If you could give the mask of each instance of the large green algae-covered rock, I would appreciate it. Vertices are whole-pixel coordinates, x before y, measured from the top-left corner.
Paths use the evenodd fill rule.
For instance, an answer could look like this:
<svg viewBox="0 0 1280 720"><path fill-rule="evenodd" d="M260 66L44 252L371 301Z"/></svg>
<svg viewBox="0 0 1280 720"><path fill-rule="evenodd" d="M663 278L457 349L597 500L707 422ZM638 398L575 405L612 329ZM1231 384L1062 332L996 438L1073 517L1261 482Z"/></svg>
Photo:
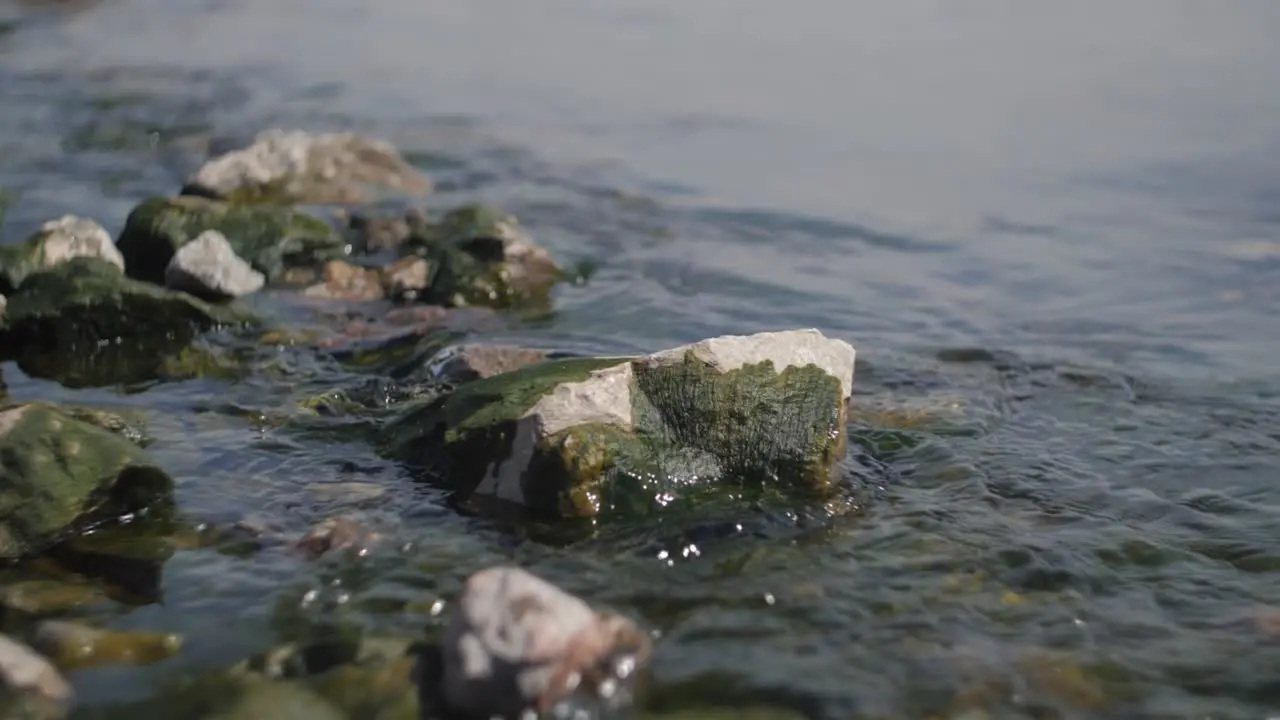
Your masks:
<svg viewBox="0 0 1280 720"><path fill-rule="evenodd" d="M409 250L427 259L430 264L428 288L421 295L424 302L454 306L478 305L503 309L538 305L548 302L549 292L563 274L545 249L531 241L515 217L493 206L474 204L459 207L447 213L436 223L428 225L408 240Z"/></svg>
<svg viewBox="0 0 1280 720"><path fill-rule="evenodd" d="M844 454L846 403L851 393L855 350L845 342L826 338L814 329L717 338L639 358L594 358L551 361L474 382L421 406L408 408L385 428L385 450L397 458L429 468L465 494L516 503L542 515L579 516L643 513L718 482L825 496L839 479L838 468Z"/></svg>
<svg viewBox="0 0 1280 720"><path fill-rule="evenodd" d="M130 277L163 285L166 267L178 249L208 230L216 230L225 237L235 252L270 281L278 279L288 267L316 265L326 260L346 256L346 245L335 229L323 220L284 206L239 204L194 196L156 197L146 200L131 212L117 241Z"/></svg>
<svg viewBox="0 0 1280 720"><path fill-rule="evenodd" d="M78 421L47 404L31 403L0 409L0 558L12 559L43 551L93 522L172 502L172 481L161 471L154 467L136 445L106 430Z"/></svg>
<svg viewBox="0 0 1280 720"><path fill-rule="evenodd" d="M106 230L95 221L70 214L45 223L23 243L9 246L0 246L0 293L12 293L28 275L49 269L76 257L97 258L124 270L124 260Z"/></svg>
<svg viewBox="0 0 1280 720"><path fill-rule="evenodd" d="M173 336L223 325L237 325L253 321L250 317L230 307L210 305L184 293L168 290L126 278L116 265L94 258L79 257L27 277L17 292L8 298L7 308L0 324L0 356L36 348L51 348L87 352L100 342Z"/></svg>

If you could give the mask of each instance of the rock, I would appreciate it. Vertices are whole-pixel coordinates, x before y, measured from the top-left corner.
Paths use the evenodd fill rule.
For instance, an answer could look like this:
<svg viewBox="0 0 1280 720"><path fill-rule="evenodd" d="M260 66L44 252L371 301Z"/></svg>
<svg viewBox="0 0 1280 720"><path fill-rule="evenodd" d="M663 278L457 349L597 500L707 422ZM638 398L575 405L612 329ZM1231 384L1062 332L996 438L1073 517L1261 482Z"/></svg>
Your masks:
<svg viewBox="0 0 1280 720"><path fill-rule="evenodd" d="M360 203L370 200L370 187L380 187L403 193L424 194L431 190L429 179L408 164L392 144L346 132L314 134L298 130L273 129L262 132L246 147L232 151L208 161L188 179L182 194L205 196L241 202L313 203Z"/></svg>
<svg viewBox="0 0 1280 720"><path fill-rule="evenodd" d="M585 686L596 686L605 680L628 675L636 664L648 658L649 640L633 623L619 616L595 611L585 602L520 568L499 566L477 572L468 579L448 623L442 643L441 695L449 709L481 717L517 717L529 710L548 712L565 696Z"/></svg>
<svg viewBox="0 0 1280 720"><path fill-rule="evenodd" d="M375 269L362 268L340 260L331 260L324 265L324 282L307 288L304 293L307 297L311 297L352 302L370 302L380 300L385 297L381 273Z"/></svg>
<svg viewBox="0 0 1280 720"><path fill-rule="evenodd" d="M0 633L0 681L8 693L23 695L46 705L62 708L69 704L73 696L72 687L48 660L29 647ZM10 714L6 712L3 717L28 717L19 713Z"/></svg>
<svg viewBox="0 0 1280 720"><path fill-rule="evenodd" d="M846 444L846 401L851 395L855 350L843 341L828 339L815 329L716 338L638 358L579 358L544 362L467 384L430 402L409 405L385 426L382 451L402 461L432 468L464 498L495 499L546 516L592 516L654 512L678 500L694 501L704 489L714 489L719 478L729 479L736 491L798 492L807 497L827 498L839 487Z"/></svg>
<svg viewBox="0 0 1280 720"><path fill-rule="evenodd" d="M31 638L32 647L51 658L59 667L66 669L78 669L107 664L141 665L155 663L173 656L181 649L182 638L174 634L131 632L120 632L95 628L76 622L57 620L45 620L38 624Z"/></svg>
<svg viewBox="0 0 1280 720"><path fill-rule="evenodd" d="M398 248L426 225L427 219L425 211L412 209L399 216L387 217L366 216L359 214L353 214L348 218L347 227L355 233L355 243L363 252L372 253Z"/></svg>
<svg viewBox="0 0 1280 720"><path fill-rule="evenodd" d="M33 616L41 616L61 614L106 600L106 596L98 586L80 582L76 582L48 579L31 579L7 583L0 590L0 605L5 609Z"/></svg>
<svg viewBox="0 0 1280 720"><path fill-rule="evenodd" d="M424 302L453 306L480 305L503 309L548 303L550 288L561 279L561 272L546 250L531 241L514 216L488 205L467 205L450 211L436 224L428 225L422 233L411 238L406 248L429 261L432 276L420 298Z"/></svg>
<svg viewBox="0 0 1280 720"><path fill-rule="evenodd" d="M4 294L0 294L0 326L2 326L7 306L7 299Z"/></svg>
<svg viewBox="0 0 1280 720"><path fill-rule="evenodd" d="M430 274L430 263L424 259L413 255L400 259L383 269L383 281L387 294L392 298L401 302L412 302L418 299L429 286Z"/></svg>
<svg viewBox="0 0 1280 720"><path fill-rule="evenodd" d="M76 420L43 403L27 403L0 410L0 524L0 558L14 559L44 550L90 523L171 504L173 485L170 478L150 463L140 448L113 433Z"/></svg>
<svg viewBox="0 0 1280 720"><path fill-rule="evenodd" d="M225 325L239 325L253 322L252 318L232 308L212 305L184 293L168 290L124 277L116 266L94 258L75 258L51 269L28 276L17 294L10 297L0 334L0 356L14 350L24 355L38 351L77 356L89 354L101 345L135 341L140 344L189 338L199 331Z"/></svg>
<svg viewBox="0 0 1280 720"><path fill-rule="evenodd" d="M156 284L163 284L167 267L178 250L208 230L216 230L225 237L235 254L247 262L270 282L277 281L289 267L318 265L329 259L346 256L346 244L333 227L323 220L286 207L232 204L200 197L180 196L175 198L154 197L143 202L131 212L117 241L117 246L125 259L128 276Z"/></svg>
<svg viewBox="0 0 1280 720"><path fill-rule="evenodd" d="M179 248L166 268L164 281L167 287L186 292L206 300L219 300L247 295L259 291L265 285L265 277L237 255L225 237L217 230L207 230L188 243Z"/></svg>
<svg viewBox="0 0 1280 720"><path fill-rule="evenodd" d="M123 258L107 231L96 221L66 214L59 219L48 221L23 244L0 249L0 291L13 292L28 275L52 268L73 258L80 257L96 258L111 264L123 271L125 266Z"/></svg>
<svg viewBox="0 0 1280 720"><path fill-rule="evenodd" d="M501 374L546 361L546 351L503 345L470 344L451 347L436 355L428 364L428 372L432 377L456 382L468 382Z"/></svg>
<svg viewBox="0 0 1280 720"><path fill-rule="evenodd" d="M350 550L360 554L367 552L370 546L382 539L378 534L368 530L357 522L347 517L336 517L324 520L312 527L310 531L295 544L294 548L314 560L334 550Z"/></svg>

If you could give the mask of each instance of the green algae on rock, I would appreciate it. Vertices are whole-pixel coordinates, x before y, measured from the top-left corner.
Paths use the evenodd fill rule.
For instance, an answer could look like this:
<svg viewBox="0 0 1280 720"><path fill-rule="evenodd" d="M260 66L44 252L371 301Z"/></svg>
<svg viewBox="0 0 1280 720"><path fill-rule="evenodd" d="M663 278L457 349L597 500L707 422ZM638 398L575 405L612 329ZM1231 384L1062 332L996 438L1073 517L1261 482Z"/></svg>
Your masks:
<svg viewBox="0 0 1280 720"><path fill-rule="evenodd" d="M334 228L323 220L288 207L231 203L197 196L153 197L143 202L131 212L116 243L125 260L129 277L163 285L167 267L177 250L206 231L215 230L224 236L236 254L265 276L268 282L279 279L288 268L296 266L317 266L326 260L346 256L346 244Z"/></svg>
<svg viewBox="0 0 1280 720"><path fill-rule="evenodd" d="M114 433L74 419L51 406L39 403L27 403L0 410L0 505L0 558L13 559L42 551L92 523L172 503L172 480L149 462L141 449Z"/></svg>
<svg viewBox="0 0 1280 720"><path fill-rule="evenodd" d="M455 208L410 238L406 246L408 251L424 257L430 265L427 285L417 296L424 302L455 306L478 305L504 309L541 305L549 302L549 291L562 277L561 271L545 249L532 242L515 217L493 206L473 204Z"/></svg>
<svg viewBox="0 0 1280 720"><path fill-rule="evenodd" d="M165 660L177 653L182 645L182 637L175 634L108 630L66 620L44 620L37 625L31 637L31 646L48 657L62 670L72 670L108 664L127 665L145 665Z"/></svg>
<svg viewBox="0 0 1280 720"><path fill-rule="evenodd" d="M80 257L97 258L124 270L124 260L106 230L95 221L70 214L45 223L22 244L0 247L0 292L13 292L28 275L52 268L73 258Z"/></svg>
<svg viewBox="0 0 1280 720"><path fill-rule="evenodd" d="M851 394L855 351L848 343L827 338L813 329L716 338L639 358L579 358L546 362L467 384L440 398L406 408L384 428L384 451L401 460L429 469L465 497L506 501L543 516L582 517L644 513L722 480L739 487L827 495L839 480L838 468L844 455L846 404Z"/></svg>
<svg viewBox="0 0 1280 720"><path fill-rule="evenodd" d="M232 307L207 304L187 294L128 279L114 265L98 259L80 257L27 277L18 292L9 298L7 310L0 323L0 356L20 360L38 358L40 362L23 362L40 377L93 374L96 355L125 351L120 370L134 370L140 361L155 360L153 350L179 348L201 331L221 326L235 326L255 323L255 319ZM136 347L139 353L125 352Z"/></svg>

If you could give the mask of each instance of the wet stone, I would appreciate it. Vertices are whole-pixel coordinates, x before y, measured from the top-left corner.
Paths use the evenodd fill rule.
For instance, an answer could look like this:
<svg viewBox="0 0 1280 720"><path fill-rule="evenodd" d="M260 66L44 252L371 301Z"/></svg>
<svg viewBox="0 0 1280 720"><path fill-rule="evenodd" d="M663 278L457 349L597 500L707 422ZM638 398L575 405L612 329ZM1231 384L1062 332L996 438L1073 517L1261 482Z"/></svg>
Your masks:
<svg viewBox="0 0 1280 720"><path fill-rule="evenodd" d="M47 620L38 624L31 638L32 646L50 658L60 667L66 669L77 669L107 664L128 665L143 665L162 661L174 655L182 648L181 636L171 634L115 631L96 628L77 622L58 620Z"/></svg>
<svg viewBox="0 0 1280 720"><path fill-rule="evenodd" d="M265 283L265 277L237 255L225 237L217 230L207 230L177 250L165 271L165 285L172 289L184 291L207 300L219 300L247 295L261 290Z"/></svg>
<svg viewBox="0 0 1280 720"><path fill-rule="evenodd" d="M49 661L31 648L0 633L0 681L6 694L20 696L0 698L0 712L5 717L62 717L65 709L73 697L73 691L70 685ZM23 707L23 700L33 701L34 707ZM11 703L19 705L25 712L8 707Z"/></svg>
<svg viewBox="0 0 1280 720"><path fill-rule="evenodd" d="M383 286L381 273L377 269L363 268L343 261L333 260L325 264L323 272L323 282L307 288L303 293L309 297L355 302L371 302L383 299L386 294Z"/></svg>
<svg viewBox="0 0 1280 720"><path fill-rule="evenodd" d="M163 285L167 268L178 250L207 231L216 230L227 240L235 254L272 282L282 277L289 268L317 266L327 260L347 256L347 245L333 226L321 219L291 208L271 205L245 205L192 196L154 197L142 202L130 213L116 243L125 260L128 277Z"/></svg>
<svg viewBox="0 0 1280 720"><path fill-rule="evenodd" d="M368 201L376 189L419 195L431 191L431 184L427 177L410 165L393 145L385 141L344 132L314 134L299 130L270 129L259 133L249 145L209 160L188 179L182 193L213 197L240 202L313 203L355 203Z"/></svg>
<svg viewBox="0 0 1280 720"><path fill-rule="evenodd" d="M348 551L361 555L382 539L380 535L368 529L358 522L348 517L340 516L321 521L311 528L294 546L295 550L310 558L315 559L334 551Z"/></svg>
<svg viewBox="0 0 1280 720"><path fill-rule="evenodd" d="M429 363L430 373L434 377L461 382L487 378L504 373L510 372L548 360L545 351L514 346L471 344L452 347L439 354Z"/></svg>
<svg viewBox="0 0 1280 720"><path fill-rule="evenodd" d="M74 258L81 257L100 259L124 271L124 260L108 232L97 221L72 215L45 222L24 244L8 247L0 247L0 291L13 291L28 275L52 268Z"/></svg>
<svg viewBox="0 0 1280 720"><path fill-rule="evenodd" d="M430 270L430 263L425 259L413 256L400 259L383 269L383 276L387 294L392 298L401 302L412 302L417 300L429 286Z"/></svg>
<svg viewBox="0 0 1280 720"><path fill-rule="evenodd" d="M402 215L389 217L366 216L358 213L350 216L347 225L356 235L356 244L368 253L397 249L427 223L426 212L419 209L410 209Z"/></svg>
<svg viewBox="0 0 1280 720"><path fill-rule="evenodd" d="M154 506L166 506L172 503L172 479L151 464L138 446L110 432L72 418L43 403L27 403L0 410L0 478L0 558L17 558L48 548L90 522L135 513Z"/></svg>
<svg viewBox="0 0 1280 720"><path fill-rule="evenodd" d="M430 402L407 406L384 427L384 451L402 461L430 468L464 499L520 507L538 516L567 517L631 516L661 512L680 499L692 503L718 489L719 478L731 478L733 491L783 493L810 500L829 500L846 490L841 463L845 455L847 401L851 394L855 352L847 343L827 338L814 329L715 338L638 358L578 358L543 362L466 384Z"/></svg>
<svg viewBox="0 0 1280 720"><path fill-rule="evenodd" d="M636 667L647 659L650 647L648 637L626 618L593 609L583 601L520 568L499 566L480 571L468 578L447 625L441 646L442 670L439 693L449 710L480 716L516 717L527 710L548 711L572 693L583 692L625 702L616 683L633 675Z"/></svg>
<svg viewBox="0 0 1280 720"><path fill-rule="evenodd" d="M101 589L94 585L49 579L32 579L7 583L0 587L0 607L33 616L41 616L59 614L104 601L106 596Z"/></svg>

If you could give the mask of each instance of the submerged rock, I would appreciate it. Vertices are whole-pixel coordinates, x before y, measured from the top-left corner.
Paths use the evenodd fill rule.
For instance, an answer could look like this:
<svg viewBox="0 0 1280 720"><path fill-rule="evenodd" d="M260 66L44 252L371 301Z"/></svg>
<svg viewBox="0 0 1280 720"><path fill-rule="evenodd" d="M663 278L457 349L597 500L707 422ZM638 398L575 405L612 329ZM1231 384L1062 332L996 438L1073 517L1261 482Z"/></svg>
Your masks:
<svg viewBox="0 0 1280 720"><path fill-rule="evenodd" d="M447 626L442 643L442 669L439 691L448 709L481 717L499 716L513 718L529 710L548 711L572 692L586 690L597 695L611 695L617 690L613 683L628 676L648 657L650 646L647 636L630 621L618 615L596 611L580 599L517 567L494 567L474 573L466 583Z"/></svg>
<svg viewBox="0 0 1280 720"><path fill-rule="evenodd" d="M265 283L265 277L237 255L224 235L215 230L207 230L188 243L179 248L166 268L164 280L167 287L186 292L206 300L220 300L248 295L261 290Z"/></svg>
<svg viewBox="0 0 1280 720"><path fill-rule="evenodd" d="M367 552L369 547L381 541L382 537L351 518L339 516L326 519L316 524L300 539L294 545L294 549L313 560L333 551L348 550L360 554Z"/></svg>
<svg viewBox="0 0 1280 720"><path fill-rule="evenodd" d="M165 633L121 632L96 628L77 622L58 620L46 620L38 624L31 638L32 646L50 658L60 667L66 669L78 669L106 664L145 665L165 660L178 652L183 644L179 635Z"/></svg>
<svg viewBox="0 0 1280 720"><path fill-rule="evenodd" d="M427 366L432 377L458 382L468 382L510 372L548 360L546 351L503 345L470 344L451 347L435 356Z"/></svg>
<svg viewBox="0 0 1280 720"><path fill-rule="evenodd" d="M62 717L73 696L72 687L49 661L31 648L0 633L0 683L4 691L0 698L0 714L7 718L45 717Z"/></svg>
<svg viewBox="0 0 1280 720"><path fill-rule="evenodd" d="M813 329L716 338L639 358L587 358L550 361L470 383L435 400L407 408L387 425L384 450L401 460L433 468L464 497L496 499L521 506L539 515L586 516L650 512L727 479L739 491L759 489L826 497L837 487L846 444L846 401L851 395L855 352L846 342L827 338Z"/></svg>
<svg viewBox="0 0 1280 720"><path fill-rule="evenodd" d="M184 293L168 290L124 277L117 266L94 258L75 258L53 268L27 277L19 291L11 297L0 330L0 355L54 350L64 354L91 353L101 342L115 343L189 337L199 331L222 325L238 325L252 321L249 317L231 308L211 305Z"/></svg>
<svg viewBox="0 0 1280 720"><path fill-rule="evenodd" d="M107 231L96 221L72 215L67 215L44 223L41 228L23 243L15 246L0 247L0 291L13 292L27 276L56 266L76 257L96 258L111 264L124 271L124 260Z"/></svg>
<svg viewBox="0 0 1280 720"><path fill-rule="evenodd" d="M429 261L431 276L419 298L425 302L455 306L474 305L508 308L545 303L551 287L562 278L561 271L546 250L532 242L514 216L488 205L467 205L453 210L409 240L408 249Z"/></svg>
<svg viewBox="0 0 1280 720"><path fill-rule="evenodd" d="M428 288L430 283L430 263L424 259L413 255L396 261L383 269L383 280L388 296L399 302L412 302L418 300Z"/></svg>
<svg viewBox="0 0 1280 720"><path fill-rule="evenodd" d="M355 203L369 200L372 186L409 194L425 194L432 189L427 177L410 165L391 143L346 132L314 134L299 130L272 129L259 133L249 145L209 160L189 178L183 190L183 194L200 195L242 202L313 203Z"/></svg>
<svg viewBox="0 0 1280 720"><path fill-rule="evenodd" d="M149 462L141 449L111 432L74 419L43 403L27 403L0 410L0 523L0 558L18 558L46 549L94 521L125 515L172 502L172 480Z"/></svg>
<svg viewBox="0 0 1280 720"><path fill-rule="evenodd" d="M235 204L195 196L181 196L171 198L157 197L146 200L131 212L117 241L117 246L125 259L128 276L156 284L163 284L167 267L178 250L208 230L215 230L222 234L236 254L265 276L268 282L278 280L288 268L296 266L315 266L329 259L346 256L346 245L335 229L323 220L286 207Z"/></svg>

